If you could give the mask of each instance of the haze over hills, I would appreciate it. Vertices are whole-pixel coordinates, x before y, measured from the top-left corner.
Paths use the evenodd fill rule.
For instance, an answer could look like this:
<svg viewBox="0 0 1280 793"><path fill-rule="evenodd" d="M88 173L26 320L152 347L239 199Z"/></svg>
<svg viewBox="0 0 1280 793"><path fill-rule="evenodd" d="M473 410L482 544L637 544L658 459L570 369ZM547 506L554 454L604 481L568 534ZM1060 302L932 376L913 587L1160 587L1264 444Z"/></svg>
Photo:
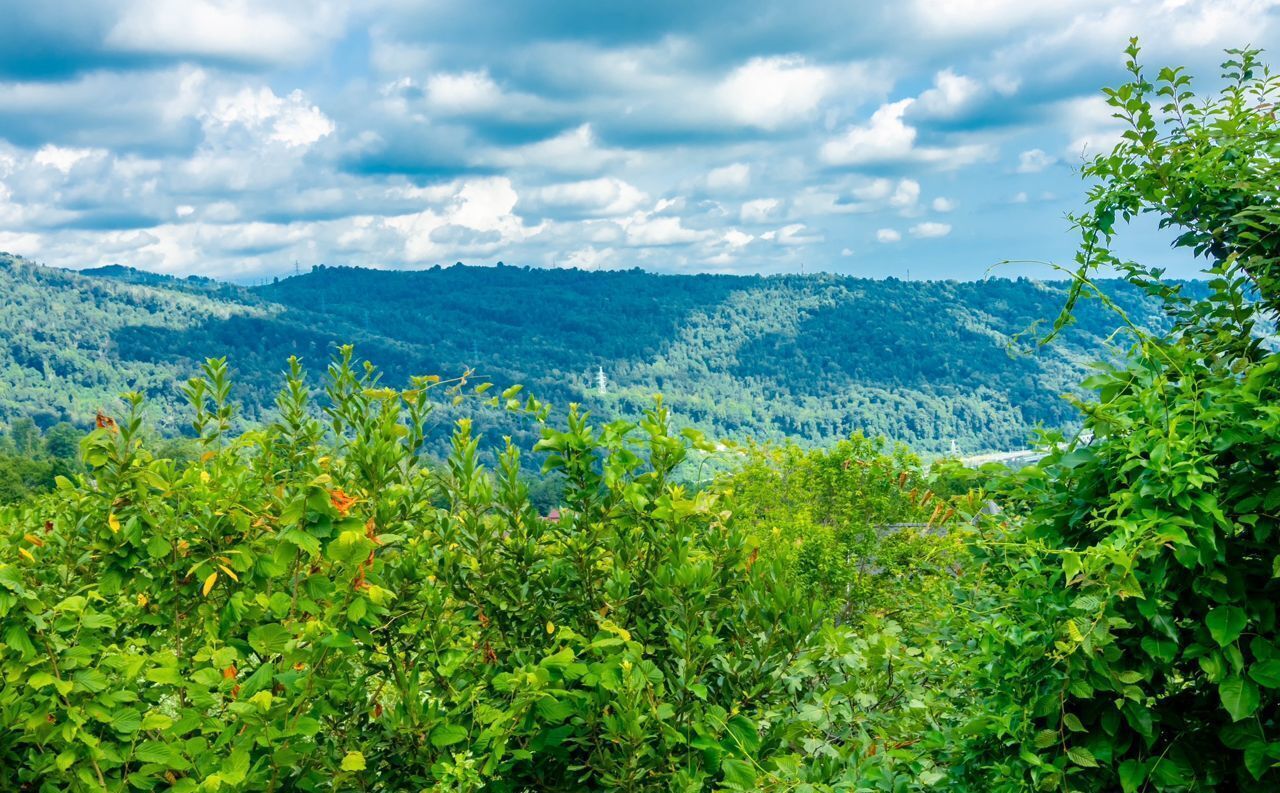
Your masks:
<svg viewBox="0 0 1280 793"><path fill-rule="evenodd" d="M337 344L348 343L384 370L386 384L402 385L410 374L456 374L471 366L501 386L516 383L559 407L576 400L601 417L636 415L661 391L679 420L722 437L826 441L860 430L907 442L922 452L976 452L1022 447L1035 425L1061 426L1073 421L1073 409L1062 399L1092 360L1108 355L1107 340L1120 322L1097 305L1085 305L1076 323L1056 344L1031 354L1014 354L1010 340L1055 316L1063 300L1063 284L998 279L976 282L907 282L826 275L778 276L657 275L637 270L608 272L463 266L406 272L327 267L252 289L200 278L179 279L116 266L79 272L50 268L8 255L0 257L0 383L0 423L28 414L45 424L64 418L83 420L121 391L138 389L166 408L157 415L184 415L177 390L206 356L228 356L248 421L266 415L288 355L299 354L317 377ZM1133 289L1114 282L1106 286L1133 319L1158 323L1156 307ZM499 421L493 431L512 431Z"/></svg>

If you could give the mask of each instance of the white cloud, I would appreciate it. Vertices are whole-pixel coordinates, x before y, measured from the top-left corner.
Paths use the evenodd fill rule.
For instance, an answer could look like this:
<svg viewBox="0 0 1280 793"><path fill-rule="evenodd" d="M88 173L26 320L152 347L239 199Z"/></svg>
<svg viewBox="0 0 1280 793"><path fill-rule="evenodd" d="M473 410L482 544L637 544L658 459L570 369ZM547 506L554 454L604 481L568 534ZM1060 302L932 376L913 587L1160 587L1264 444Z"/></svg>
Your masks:
<svg viewBox="0 0 1280 793"><path fill-rule="evenodd" d="M920 194L920 184L913 179L903 179L898 182L897 187L889 198L890 205L896 208L905 210L912 208L917 204Z"/></svg>
<svg viewBox="0 0 1280 793"><path fill-rule="evenodd" d="M750 183L751 169L749 165L744 163L732 163L732 164L713 169L707 174L706 181L707 188L713 191L730 191L743 189Z"/></svg>
<svg viewBox="0 0 1280 793"><path fill-rule="evenodd" d="M1028 193L1024 191L1020 191L1010 198L1010 203L1019 204L1023 204L1028 203L1029 199Z"/></svg>
<svg viewBox="0 0 1280 793"><path fill-rule="evenodd" d="M936 73L933 87L923 92L919 97L916 109L929 117L946 118L954 117L971 105L980 95L982 91L981 85L974 79L957 73L950 68Z"/></svg>
<svg viewBox="0 0 1280 793"><path fill-rule="evenodd" d="M765 198L748 201L743 204L740 211L740 218L743 223L764 223L774 218L780 210L782 202L775 198Z"/></svg>
<svg viewBox="0 0 1280 793"><path fill-rule="evenodd" d="M218 97L203 115L207 130L227 130L234 127L240 127L263 136L266 140L282 143L289 147L305 147L331 134L335 128L334 123L314 105L310 104L305 95L298 89L283 97L279 97L269 87L263 86L255 90L246 87L233 94Z"/></svg>
<svg viewBox="0 0 1280 793"><path fill-rule="evenodd" d="M731 229L724 234L723 240L730 248L740 248L745 246L756 238L752 235L741 231L737 229Z"/></svg>
<svg viewBox="0 0 1280 793"><path fill-rule="evenodd" d="M905 99L883 105L874 112L866 125L849 127L844 134L823 144L820 153L823 160L833 165L854 165L905 159L911 154L917 134L916 129L905 124L902 116L915 100Z"/></svg>
<svg viewBox="0 0 1280 793"><path fill-rule="evenodd" d="M941 213L945 213L953 211L955 207L954 201L948 198L939 196L933 199L931 206L934 211Z"/></svg>
<svg viewBox="0 0 1280 793"><path fill-rule="evenodd" d="M854 251L847 247L846 247L841 250L840 255L843 257L849 257L853 255Z"/></svg>
<svg viewBox="0 0 1280 793"><path fill-rule="evenodd" d="M542 227L527 227L514 212L519 196L507 177L492 177L465 181L457 185L447 205L440 209L429 208L420 212L388 217L381 222L384 227L396 233L402 241L406 260L414 262L430 262L441 258L469 254L485 255L498 250L503 246L521 242L539 233Z"/></svg>
<svg viewBox="0 0 1280 793"><path fill-rule="evenodd" d="M1111 150L1121 139L1124 129L1122 123L1113 116L1114 111L1101 96L1090 96L1067 100L1059 105L1059 121L1071 137L1064 151L1066 157L1077 160L1082 158L1088 159Z"/></svg>
<svg viewBox="0 0 1280 793"><path fill-rule="evenodd" d="M528 192L526 198L530 206L540 209L569 209L596 216L612 216L632 213L650 200L645 193L626 181L611 177L601 177L594 179L548 185Z"/></svg>
<svg viewBox="0 0 1280 793"><path fill-rule="evenodd" d="M434 75L427 81L426 92L429 103L435 108L449 112L462 113L480 112L493 109L499 106L503 99L501 90L486 71L472 71L454 74L444 73Z"/></svg>
<svg viewBox="0 0 1280 793"><path fill-rule="evenodd" d="M777 244L787 246L797 246L815 243L823 241L823 237L818 234L806 234L807 225L799 223L794 223L777 230L774 240Z"/></svg>
<svg viewBox="0 0 1280 793"><path fill-rule="evenodd" d="M575 268L585 270L597 270L608 269L617 265L617 252L611 248L597 248L593 246L587 246L572 251L561 259L554 261L554 265L563 268Z"/></svg>
<svg viewBox="0 0 1280 793"><path fill-rule="evenodd" d="M912 235L918 238L937 238L946 236L951 233L952 227L950 224L930 221L926 221L912 226L909 230Z"/></svg>
<svg viewBox="0 0 1280 793"><path fill-rule="evenodd" d="M945 147L915 147L918 130L904 122L904 115L916 100L908 98L880 106L872 115L867 124L850 126L840 135L825 142L820 149L820 158L830 165L849 166L911 161L936 164L940 167L948 169L960 168L990 157L992 153L991 145L974 143Z"/></svg>
<svg viewBox="0 0 1280 793"><path fill-rule="evenodd" d="M707 232L690 229L683 226L681 217L668 215L656 216L652 213L639 213L623 221L626 234L625 238L628 245L638 247L665 246L693 243L704 239L708 236Z"/></svg>
<svg viewBox="0 0 1280 793"><path fill-rule="evenodd" d="M810 116L825 96L831 79L823 69L808 65L802 57L770 57L752 59L732 72L717 88L715 94L718 105L729 117L744 125L773 130Z"/></svg>
<svg viewBox="0 0 1280 793"><path fill-rule="evenodd" d="M298 61L312 54L319 44L340 34L345 20L345 4L323 1L287 4L257 4L236 0L186 0L176 3L165 0L142 0L124 5L123 12L104 38L107 48L122 52L176 56L199 56L262 63Z"/></svg>
<svg viewBox="0 0 1280 793"><path fill-rule="evenodd" d="M882 228L876 231L876 240L881 243L895 243L902 239L901 233L894 229L890 228Z"/></svg>
<svg viewBox="0 0 1280 793"><path fill-rule="evenodd" d="M574 174L591 174L635 160L633 153L624 150L601 147L591 124L586 123L551 138L511 149L496 149L476 159L478 165L517 169L524 168L539 169L557 173Z"/></svg>
<svg viewBox="0 0 1280 793"><path fill-rule="evenodd" d="M33 161L38 164L56 169L64 174L68 174L79 163L90 158L106 156L107 152L86 148L60 147L55 145L47 144L39 149L34 156Z"/></svg>
<svg viewBox="0 0 1280 793"><path fill-rule="evenodd" d="M1057 158L1051 156L1041 149L1036 148L1020 152L1017 172L1025 174L1037 173L1057 162Z"/></svg>

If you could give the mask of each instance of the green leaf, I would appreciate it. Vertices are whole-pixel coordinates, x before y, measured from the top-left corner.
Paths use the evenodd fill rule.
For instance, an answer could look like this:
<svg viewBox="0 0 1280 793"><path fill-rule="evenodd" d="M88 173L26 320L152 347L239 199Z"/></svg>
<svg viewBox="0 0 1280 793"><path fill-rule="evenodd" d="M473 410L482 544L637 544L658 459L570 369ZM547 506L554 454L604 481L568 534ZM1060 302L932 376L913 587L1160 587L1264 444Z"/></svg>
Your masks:
<svg viewBox="0 0 1280 793"><path fill-rule="evenodd" d="M112 728L119 732L131 735L139 731L143 721L142 716L138 711L126 708L113 713L110 724Z"/></svg>
<svg viewBox="0 0 1280 793"><path fill-rule="evenodd" d="M1177 657L1178 645L1173 640L1160 636L1147 636L1141 639L1141 646L1144 651L1155 660L1167 663L1172 661Z"/></svg>
<svg viewBox="0 0 1280 793"><path fill-rule="evenodd" d="M138 761L145 763L152 763L175 769L183 769L188 765L175 748L158 741L144 741L136 747L133 757Z"/></svg>
<svg viewBox="0 0 1280 793"><path fill-rule="evenodd" d="M1251 680L1237 676L1232 676L1223 681L1219 686L1219 695L1223 705L1231 716L1234 721L1239 721L1252 715L1257 709L1260 703L1260 697L1257 685Z"/></svg>
<svg viewBox="0 0 1280 793"><path fill-rule="evenodd" d="M1130 758L1119 765L1118 774L1121 784L1124 793L1134 793L1141 789L1147 777L1147 769L1145 763Z"/></svg>
<svg viewBox="0 0 1280 793"><path fill-rule="evenodd" d="M224 782L235 785L242 783L245 779L250 769L250 754L246 749L240 748L233 751L221 764L221 775Z"/></svg>
<svg viewBox="0 0 1280 793"><path fill-rule="evenodd" d="M1075 764L1083 767L1094 768L1098 767L1098 763L1092 752L1086 748L1082 747L1073 747L1068 749L1067 754L1069 759Z"/></svg>
<svg viewBox="0 0 1280 793"><path fill-rule="evenodd" d="M1260 781L1270 765L1267 755L1269 747L1266 741L1258 740L1248 745L1243 751L1243 761L1246 768L1255 781Z"/></svg>
<svg viewBox="0 0 1280 793"><path fill-rule="evenodd" d="M1280 688L1280 658L1273 658L1253 663L1249 670L1249 676L1260 685L1267 688Z"/></svg>
<svg viewBox="0 0 1280 793"><path fill-rule="evenodd" d="M1096 454L1090 447L1083 447L1062 456L1058 463L1061 467L1069 469L1075 468L1086 464L1090 462L1095 458Z"/></svg>
<svg viewBox="0 0 1280 793"><path fill-rule="evenodd" d="M468 731L463 727L459 725L447 724L441 724L432 729L430 736L431 743L438 748L446 747L458 743L467 739L468 735Z"/></svg>
<svg viewBox="0 0 1280 793"><path fill-rule="evenodd" d="M35 655L36 649L25 629L15 622L7 627L4 632L4 644L13 649L18 651L24 661L29 659Z"/></svg>
<svg viewBox="0 0 1280 793"><path fill-rule="evenodd" d="M269 623L257 626L250 630L248 638L250 646L263 658L284 652L292 636L290 632L278 623Z"/></svg>
<svg viewBox="0 0 1280 793"><path fill-rule="evenodd" d="M1035 737L1034 742L1035 747L1039 749L1044 749L1054 745L1058 740L1058 733L1053 730L1044 729L1038 732Z"/></svg>
<svg viewBox="0 0 1280 793"><path fill-rule="evenodd" d="M1235 606L1221 606L1211 610L1206 617L1206 623L1213 638L1221 646L1225 646L1235 641L1243 631L1247 623L1247 618L1243 609Z"/></svg>
<svg viewBox="0 0 1280 793"><path fill-rule="evenodd" d="M365 758L361 752L357 751L346 752L346 754L341 762L341 770L351 772L365 770L366 766Z"/></svg>
<svg viewBox="0 0 1280 793"><path fill-rule="evenodd" d="M726 758L721 765L725 783L740 789L751 790L755 788L756 772L749 762L735 758Z"/></svg>
<svg viewBox="0 0 1280 793"><path fill-rule="evenodd" d="M44 688L54 683L55 679L52 674L42 671L33 674L29 676L27 681L29 686L34 689L39 690Z"/></svg>
<svg viewBox="0 0 1280 793"><path fill-rule="evenodd" d="M728 751L747 757L752 758L758 753L761 741L757 728L751 720L739 714L728 721L727 728L729 735L722 743Z"/></svg>
<svg viewBox="0 0 1280 793"><path fill-rule="evenodd" d="M364 560L374 546L361 530L344 531L334 540L329 543L326 553L331 560L342 563L349 564Z"/></svg>
<svg viewBox="0 0 1280 793"><path fill-rule="evenodd" d="M320 540L305 530L296 528L290 528L280 534L280 540L291 544L313 557L318 556L322 550Z"/></svg>

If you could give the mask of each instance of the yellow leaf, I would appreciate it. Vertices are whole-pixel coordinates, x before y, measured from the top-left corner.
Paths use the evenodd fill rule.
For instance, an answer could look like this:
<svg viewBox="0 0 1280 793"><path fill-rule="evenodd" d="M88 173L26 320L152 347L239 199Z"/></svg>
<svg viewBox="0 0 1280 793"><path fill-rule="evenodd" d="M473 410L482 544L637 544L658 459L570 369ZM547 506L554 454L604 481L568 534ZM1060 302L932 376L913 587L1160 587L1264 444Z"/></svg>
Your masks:
<svg viewBox="0 0 1280 793"><path fill-rule="evenodd" d="M218 565L219 568L231 578L238 583L238 576L228 567L224 565Z"/></svg>
<svg viewBox="0 0 1280 793"><path fill-rule="evenodd" d="M341 769L345 771L360 771L366 769L366 762L361 752L355 751L351 751L346 754L341 762Z"/></svg>
<svg viewBox="0 0 1280 793"><path fill-rule="evenodd" d="M120 522L113 512L108 515L108 525L113 533L118 533L121 528Z"/></svg>
<svg viewBox="0 0 1280 793"><path fill-rule="evenodd" d="M546 632L549 634L553 634L555 631L555 624L551 621L546 622Z"/></svg>
<svg viewBox="0 0 1280 793"><path fill-rule="evenodd" d="M1069 635L1072 640L1078 643L1083 642L1083 636L1078 625L1074 619L1069 619L1066 624L1066 628Z"/></svg>
<svg viewBox="0 0 1280 793"><path fill-rule="evenodd" d="M137 597L137 605L140 607L145 607L149 601L146 595L140 593Z"/></svg>
<svg viewBox="0 0 1280 793"><path fill-rule="evenodd" d="M205 579L202 589L202 595L207 596L217 582L219 572L215 571Z"/></svg>
<svg viewBox="0 0 1280 793"><path fill-rule="evenodd" d="M631 637L629 631L617 625L610 620L603 620L600 624L601 629L617 636L626 642L631 642Z"/></svg>
<svg viewBox="0 0 1280 793"><path fill-rule="evenodd" d="M24 539L31 544L40 547L44 545L44 542L38 537L30 533L24 534Z"/></svg>
<svg viewBox="0 0 1280 793"><path fill-rule="evenodd" d="M24 548L20 548L19 551L20 555L33 562L35 561L34 557L28 550Z"/></svg>

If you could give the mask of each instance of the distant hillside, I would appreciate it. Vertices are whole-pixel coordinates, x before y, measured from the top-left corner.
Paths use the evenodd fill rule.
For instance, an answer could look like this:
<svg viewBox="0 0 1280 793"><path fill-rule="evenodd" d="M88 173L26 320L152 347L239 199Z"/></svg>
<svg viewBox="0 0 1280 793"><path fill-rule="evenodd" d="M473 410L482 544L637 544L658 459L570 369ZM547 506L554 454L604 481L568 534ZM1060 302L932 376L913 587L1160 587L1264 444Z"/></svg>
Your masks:
<svg viewBox="0 0 1280 793"><path fill-rule="evenodd" d="M599 416L635 415L660 390L681 420L723 436L824 441L859 430L909 442L922 451L946 451L953 440L967 453L1021 446L1035 425L1059 426L1072 421L1072 410L1061 398L1089 362L1109 354L1104 342L1120 323L1096 305L1088 305L1062 341L1034 355L1012 354L1010 339L1055 315L1063 300L1063 285L1030 281L934 282L879 281L826 275L751 277L454 266L408 273L325 267L263 287L244 288L205 279L176 279L116 266L77 273L0 255L0 423L27 414L46 424L61 418L84 419L122 390L143 390L172 417L178 388L205 356L229 356L249 421L265 415L288 355L299 353L318 375L336 344L354 342L360 355L385 368L387 383L403 383L410 373L456 374L469 365L503 385L518 382L552 403L582 402ZM1153 304L1117 282L1108 287L1133 318L1157 322Z"/></svg>

